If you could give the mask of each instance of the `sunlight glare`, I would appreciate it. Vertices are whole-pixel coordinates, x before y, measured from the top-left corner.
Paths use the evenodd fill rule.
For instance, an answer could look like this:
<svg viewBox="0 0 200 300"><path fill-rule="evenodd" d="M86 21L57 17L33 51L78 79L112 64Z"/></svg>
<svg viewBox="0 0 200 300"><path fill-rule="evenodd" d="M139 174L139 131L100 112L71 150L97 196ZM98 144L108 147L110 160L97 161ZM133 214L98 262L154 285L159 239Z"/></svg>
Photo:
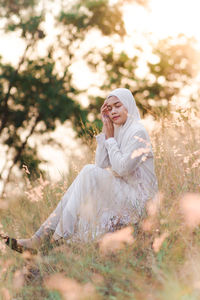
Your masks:
<svg viewBox="0 0 200 300"><path fill-rule="evenodd" d="M199 15L200 7L200 1L194 0L151 0L149 4L149 9L144 8L130 3L124 6L124 19L126 28L129 35L131 35L136 30L144 33L144 32L156 35L158 39L166 38L168 36L176 36L180 33L182 33L189 37L195 37L200 45L200 33L199 35L200 21Z"/></svg>

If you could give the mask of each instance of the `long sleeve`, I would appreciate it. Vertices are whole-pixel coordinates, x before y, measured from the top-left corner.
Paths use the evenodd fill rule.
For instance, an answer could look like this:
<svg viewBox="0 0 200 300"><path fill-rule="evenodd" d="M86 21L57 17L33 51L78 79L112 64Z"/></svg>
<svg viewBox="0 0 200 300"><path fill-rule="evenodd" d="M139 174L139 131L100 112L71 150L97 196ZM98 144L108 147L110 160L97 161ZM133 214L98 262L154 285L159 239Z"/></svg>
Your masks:
<svg viewBox="0 0 200 300"><path fill-rule="evenodd" d="M106 168L110 166L110 162L107 149L106 150L105 143L105 134L103 133L101 133L96 136L97 144L96 152L95 157L95 164L102 168Z"/></svg>
<svg viewBox="0 0 200 300"><path fill-rule="evenodd" d="M105 141L105 146L108 152L112 170L116 172L119 176L125 176L133 172L146 158L151 149L150 146L149 141L147 141L147 138L144 131L140 130L139 130L133 136L129 138L125 147L123 150L123 152L120 150L116 140L114 138L110 138Z"/></svg>

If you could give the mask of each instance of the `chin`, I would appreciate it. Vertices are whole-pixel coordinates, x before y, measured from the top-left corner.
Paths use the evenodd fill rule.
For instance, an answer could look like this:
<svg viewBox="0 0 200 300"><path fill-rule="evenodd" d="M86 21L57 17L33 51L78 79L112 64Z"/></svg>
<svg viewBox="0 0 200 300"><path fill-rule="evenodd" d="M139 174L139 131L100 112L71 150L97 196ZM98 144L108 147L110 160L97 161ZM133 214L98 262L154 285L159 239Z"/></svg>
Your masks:
<svg viewBox="0 0 200 300"><path fill-rule="evenodd" d="M113 121L113 123L120 126L121 125L123 125L123 122L119 120L115 120L117 121Z"/></svg>

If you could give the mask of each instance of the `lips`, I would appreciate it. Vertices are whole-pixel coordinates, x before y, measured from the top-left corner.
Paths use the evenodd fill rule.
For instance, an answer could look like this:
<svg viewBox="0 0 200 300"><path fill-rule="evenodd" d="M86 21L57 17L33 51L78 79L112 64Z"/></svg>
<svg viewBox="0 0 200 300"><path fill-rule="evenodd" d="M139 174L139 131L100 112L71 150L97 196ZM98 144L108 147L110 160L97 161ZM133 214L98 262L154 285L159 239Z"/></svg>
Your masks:
<svg viewBox="0 0 200 300"><path fill-rule="evenodd" d="M116 116L111 119L115 120L119 118L119 117L120 116Z"/></svg>

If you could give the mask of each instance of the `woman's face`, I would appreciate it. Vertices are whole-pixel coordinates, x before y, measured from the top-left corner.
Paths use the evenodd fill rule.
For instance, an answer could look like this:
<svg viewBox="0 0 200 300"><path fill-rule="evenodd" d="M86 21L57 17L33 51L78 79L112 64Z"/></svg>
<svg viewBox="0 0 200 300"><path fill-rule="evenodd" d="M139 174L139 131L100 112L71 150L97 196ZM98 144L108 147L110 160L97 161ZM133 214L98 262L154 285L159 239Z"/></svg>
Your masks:
<svg viewBox="0 0 200 300"><path fill-rule="evenodd" d="M118 125L122 125L126 122L128 114L128 112L127 110L120 100L115 96L112 96L108 98L106 102L107 102L108 115L110 119L111 119L114 124Z"/></svg>

